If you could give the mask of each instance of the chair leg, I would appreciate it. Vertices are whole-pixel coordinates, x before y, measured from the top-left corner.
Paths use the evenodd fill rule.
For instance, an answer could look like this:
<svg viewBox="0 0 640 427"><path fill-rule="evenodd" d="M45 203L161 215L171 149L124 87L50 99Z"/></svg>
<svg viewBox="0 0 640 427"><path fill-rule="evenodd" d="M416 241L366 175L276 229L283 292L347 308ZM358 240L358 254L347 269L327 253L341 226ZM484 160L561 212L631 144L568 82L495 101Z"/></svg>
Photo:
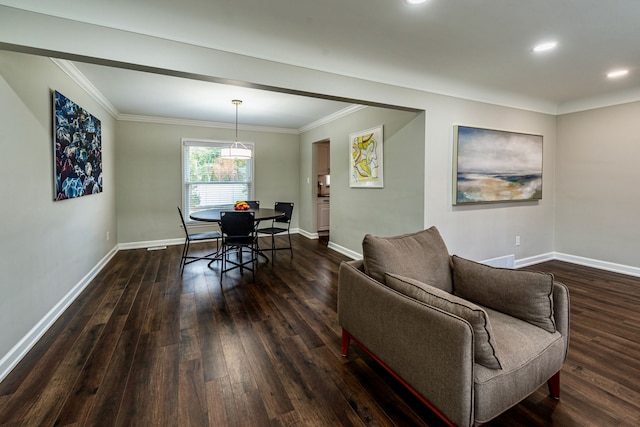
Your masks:
<svg viewBox="0 0 640 427"><path fill-rule="evenodd" d="M559 400L560 396L560 371L559 371L551 377L547 382L549 390L550 396L552 398L556 400Z"/></svg>
<svg viewBox="0 0 640 427"><path fill-rule="evenodd" d="M343 357L346 357L348 354L351 336L343 329L342 332L342 346L341 353Z"/></svg>
<svg viewBox="0 0 640 427"><path fill-rule="evenodd" d="M180 265L180 270L182 276L184 269L184 268L186 264L186 261L190 243L189 239L185 239L185 242L183 246L183 250Z"/></svg>
<svg viewBox="0 0 640 427"><path fill-rule="evenodd" d="M256 240L255 246L251 246L250 248L251 254L252 277L252 281L256 282L255 281L255 266L259 252L258 249L257 242Z"/></svg>
<svg viewBox="0 0 640 427"><path fill-rule="evenodd" d="M226 258L227 254L226 249L227 249L226 245L223 244L222 247L221 259L220 278L220 283L222 286L222 280L226 264Z"/></svg>
<svg viewBox="0 0 640 427"><path fill-rule="evenodd" d="M207 264L210 269L212 264L215 261L221 260L220 259L221 254L220 249L220 238L216 239L216 250L213 257L209 262L208 264Z"/></svg>
<svg viewBox="0 0 640 427"><path fill-rule="evenodd" d="M248 249L249 249L249 253L252 269L251 268L252 274L254 273L253 266L253 259L255 251L253 246L249 246ZM246 263L242 260L244 259L242 255L243 249L245 249L241 247L240 249L241 253L241 271L243 271L243 269L246 269L245 265Z"/></svg>
<svg viewBox="0 0 640 427"><path fill-rule="evenodd" d="M275 234L273 233L271 233L271 238L272 242L271 246L272 252L272 264L275 260L275 247L276 249L275 242Z"/></svg>
<svg viewBox="0 0 640 427"><path fill-rule="evenodd" d="M291 240L291 236L289 231L287 231L288 238L289 242L289 248L291 253L291 257L293 257L293 253Z"/></svg>

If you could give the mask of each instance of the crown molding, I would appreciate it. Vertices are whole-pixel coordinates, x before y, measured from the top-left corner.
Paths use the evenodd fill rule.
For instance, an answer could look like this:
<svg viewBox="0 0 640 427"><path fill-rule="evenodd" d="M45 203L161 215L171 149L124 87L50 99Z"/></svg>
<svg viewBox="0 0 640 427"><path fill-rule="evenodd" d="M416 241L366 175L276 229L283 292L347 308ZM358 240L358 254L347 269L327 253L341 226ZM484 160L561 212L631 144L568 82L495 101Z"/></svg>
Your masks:
<svg viewBox="0 0 640 427"><path fill-rule="evenodd" d="M86 77L80 71L73 63L67 60L55 58L50 58L52 61L99 104L106 109L108 113L116 119L118 119L120 115L118 111Z"/></svg>
<svg viewBox="0 0 640 427"><path fill-rule="evenodd" d="M191 126L225 129L235 129L235 124L231 123L186 119L124 114L122 114L108 100L84 75L71 61L50 57L51 61L59 67L64 72L115 119L121 121L174 125ZM336 120L354 113L368 106L363 105L352 105L339 111L322 118L297 129L264 126L244 125L238 125L238 129L249 131L277 133L292 134L300 134L330 123Z"/></svg>
<svg viewBox="0 0 640 427"><path fill-rule="evenodd" d="M136 115L120 114L118 120L124 121L150 123L172 125L177 125L203 127L226 129L235 129L235 124L233 123L218 122L195 120L188 119L170 118ZM238 129L248 131L267 132L276 133L297 134L299 133L297 129L282 128L264 126L242 125L238 125Z"/></svg>
<svg viewBox="0 0 640 427"><path fill-rule="evenodd" d="M364 105L352 105L341 110L320 119L306 125L298 129L297 133L300 134L306 132L332 122L336 120L354 113L368 107Z"/></svg>
<svg viewBox="0 0 640 427"><path fill-rule="evenodd" d="M563 103L559 106L557 115L561 115L590 110L601 108L611 107L640 101L640 88L632 90L628 90L612 93L597 97L586 98Z"/></svg>

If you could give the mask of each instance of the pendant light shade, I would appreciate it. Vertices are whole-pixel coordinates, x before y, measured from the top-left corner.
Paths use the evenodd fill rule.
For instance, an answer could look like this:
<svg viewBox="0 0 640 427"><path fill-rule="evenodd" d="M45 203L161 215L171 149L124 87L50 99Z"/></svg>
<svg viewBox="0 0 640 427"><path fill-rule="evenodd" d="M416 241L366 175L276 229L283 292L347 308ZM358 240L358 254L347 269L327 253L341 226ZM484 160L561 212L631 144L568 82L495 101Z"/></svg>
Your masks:
<svg viewBox="0 0 640 427"><path fill-rule="evenodd" d="M240 143L234 142L231 147L221 149L221 157L227 159L251 159L251 150L243 147L245 146Z"/></svg>
<svg viewBox="0 0 640 427"><path fill-rule="evenodd" d="M239 159L251 159L252 155L251 150L247 148L243 143L238 142L238 106L243 102L240 100L232 100L232 102L236 107L235 135L235 139L234 143L227 148L221 149L221 158L228 159L238 160Z"/></svg>

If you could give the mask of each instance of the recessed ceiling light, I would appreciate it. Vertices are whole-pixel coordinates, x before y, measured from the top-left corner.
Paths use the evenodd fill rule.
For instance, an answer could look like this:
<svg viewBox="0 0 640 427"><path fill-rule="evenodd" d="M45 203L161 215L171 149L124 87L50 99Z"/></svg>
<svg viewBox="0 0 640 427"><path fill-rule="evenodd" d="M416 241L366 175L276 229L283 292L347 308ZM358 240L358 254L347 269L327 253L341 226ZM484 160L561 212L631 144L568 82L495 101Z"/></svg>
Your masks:
<svg viewBox="0 0 640 427"><path fill-rule="evenodd" d="M624 76L628 74L629 72L629 70L625 69L619 69L621 70L617 70L609 72L607 75L608 78L615 78Z"/></svg>
<svg viewBox="0 0 640 427"><path fill-rule="evenodd" d="M550 50L555 48L558 44L558 43L554 41L552 42L548 42L540 44L531 49L535 52L541 52Z"/></svg>
<svg viewBox="0 0 640 427"><path fill-rule="evenodd" d="M424 3L428 0L405 0L406 3L410 5L414 5Z"/></svg>

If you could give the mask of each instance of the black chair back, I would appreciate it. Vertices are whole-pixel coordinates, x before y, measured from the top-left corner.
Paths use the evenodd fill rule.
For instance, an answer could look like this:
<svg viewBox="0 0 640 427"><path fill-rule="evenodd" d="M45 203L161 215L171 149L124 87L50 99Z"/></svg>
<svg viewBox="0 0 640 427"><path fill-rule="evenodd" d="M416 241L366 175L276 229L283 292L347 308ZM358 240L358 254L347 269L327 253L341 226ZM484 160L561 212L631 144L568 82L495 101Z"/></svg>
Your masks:
<svg viewBox="0 0 640 427"><path fill-rule="evenodd" d="M276 202L274 210L284 212L285 216L275 219L276 222L287 223L291 221L293 209L294 207L294 203L288 202Z"/></svg>
<svg viewBox="0 0 640 427"><path fill-rule="evenodd" d="M250 207L252 209L259 209L260 202L255 200L251 200L253 201L246 201L246 202Z"/></svg>
<svg viewBox="0 0 640 427"><path fill-rule="evenodd" d="M227 242L242 243L249 243L252 241L255 230L255 213L251 211L225 211L221 213L220 222L220 226L223 237Z"/></svg>

